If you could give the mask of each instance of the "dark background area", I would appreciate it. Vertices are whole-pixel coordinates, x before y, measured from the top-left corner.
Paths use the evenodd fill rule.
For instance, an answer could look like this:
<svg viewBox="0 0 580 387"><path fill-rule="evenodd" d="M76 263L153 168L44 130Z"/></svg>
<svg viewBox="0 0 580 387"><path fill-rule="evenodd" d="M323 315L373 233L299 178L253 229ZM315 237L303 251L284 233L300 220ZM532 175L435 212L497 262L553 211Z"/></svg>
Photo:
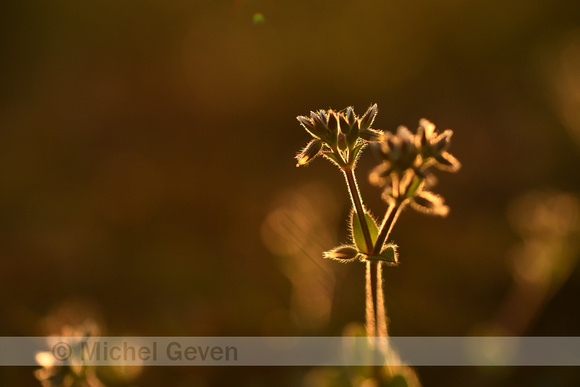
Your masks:
<svg viewBox="0 0 580 387"><path fill-rule="evenodd" d="M521 1L179 1L117 1L5 2L0 8L0 336L33 336L59 333L59 327L95 320L104 336L183 336L342 335L346 326L364 323L363 264L344 265L323 261L321 252L347 241L348 194L339 171L321 159L304 168L295 168L294 154L310 139L294 118L315 109L353 107L360 115L374 102L380 107L374 128L393 131L401 124L414 130L422 116L454 132L451 152L464 164L458 174L439 173L434 191L443 195L452 212L443 220L405 211L391 237L399 246L401 266L386 270L386 300L392 336L459 336L485 334L536 336L580 336L577 198L580 182L580 1ZM174 368L99 371L105 384L125 386L324 385L324 370L297 368ZM573 386L580 380L578 368L422 368L416 369L425 386L546 386ZM376 216L386 210L377 190L368 184L367 175L375 162L370 152L363 155L357 171L363 198ZM31 368L2 368L1 385L37 386Z"/></svg>

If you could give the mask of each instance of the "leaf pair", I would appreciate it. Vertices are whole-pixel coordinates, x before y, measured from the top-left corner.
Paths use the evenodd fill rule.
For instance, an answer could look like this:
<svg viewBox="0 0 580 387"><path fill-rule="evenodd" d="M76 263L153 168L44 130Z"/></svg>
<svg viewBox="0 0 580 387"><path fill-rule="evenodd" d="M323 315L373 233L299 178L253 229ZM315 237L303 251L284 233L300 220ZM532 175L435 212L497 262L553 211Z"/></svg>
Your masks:
<svg viewBox="0 0 580 387"><path fill-rule="evenodd" d="M379 255L370 255L366 252L373 250L373 246L368 246L364 234L360 219L355 210L351 213L350 224L351 232L354 245L340 246L324 253L324 258L335 260L343 263L347 263L356 260L361 260L380 261L395 265L398 264L398 259L397 246L393 244L386 245ZM376 222L370 214L365 211L365 220L369 231L372 244L376 242L379 232Z"/></svg>

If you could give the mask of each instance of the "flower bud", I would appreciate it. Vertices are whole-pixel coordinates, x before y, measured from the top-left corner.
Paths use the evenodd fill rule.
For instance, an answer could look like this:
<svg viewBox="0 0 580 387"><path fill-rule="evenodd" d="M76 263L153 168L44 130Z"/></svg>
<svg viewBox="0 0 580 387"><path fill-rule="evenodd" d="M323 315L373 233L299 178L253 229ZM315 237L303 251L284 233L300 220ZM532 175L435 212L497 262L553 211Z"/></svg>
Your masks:
<svg viewBox="0 0 580 387"><path fill-rule="evenodd" d="M304 116L298 116L297 119L307 132L309 132L313 137L318 138L319 138L324 135L324 133L319 131L319 128L317 128L312 120Z"/></svg>
<svg viewBox="0 0 580 387"><path fill-rule="evenodd" d="M328 112L328 127L331 133L336 135L339 131L340 126L339 123L338 115L334 111L330 110Z"/></svg>
<svg viewBox="0 0 580 387"><path fill-rule="evenodd" d="M378 107L376 103L369 108L360 120L360 129L363 130L369 128L372 124L378 111Z"/></svg>
<svg viewBox="0 0 580 387"><path fill-rule="evenodd" d="M328 127L328 117L327 112L321 109L321 110L318 111L318 115L324 126Z"/></svg>
<svg viewBox="0 0 580 387"><path fill-rule="evenodd" d="M459 170L461 166L460 162L452 155L448 152L444 152L434 157L437 162L435 165L438 169L447 171L451 172L455 172Z"/></svg>
<svg viewBox="0 0 580 387"><path fill-rule="evenodd" d="M384 137L384 135L382 131L366 128L368 129L364 129L360 130L359 135L363 140L371 142L382 141Z"/></svg>
<svg viewBox="0 0 580 387"><path fill-rule="evenodd" d="M311 119L315 127L315 133L319 133L321 134L320 138L321 137L328 132L327 124L317 113L313 112L311 112Z"/></svg>
<svg viewBox="0 0 580 387"><path fill-rule="evenodd" d="M351 126L355 123L356 119L356 117L353 108L349 106L347 109L346 115L346 119L349 125Z"/></svg>
<svg viewBox="0 0 580 387"><path fill-rule="evenodd" d="M297 167L308 164L311 160L318 156L322 148L323 143L319 140L312 140L296 157L297 161L298 159Z"/></svg>
<svg viewBox="0 0 580 387"><path fill-rule="evenodd" d="M420 150L426 149L429 143L425 129L423 126L419 126L417 130L416 139L417 137L417 146L422 149Z"/></svg>
<svg viewBox="0 0 580 387"><path fill-rule="evenodd" d="M449 208L444 204L443 199L439 196L432 193L428 191L422 191L413 197L411 202L411 206L418 211L428 214L434 215L445 216L449 213Z"/></svg>
<svg viewBox="0 0 580 387"><path fill-rule="evenodd" d="M339 121L339 126L342 133L347 134L350 132L350 126L345 115L341 113L339 115L337 112L337 114Z"/></svg>
<svg viewBox="0 0 580 387"><path fill-rule="evenodd" d="M339 261L343 263L346 263L353 260L359 256L359 251L355 247L351 246L342 246L323 253L323 257L325 258Z"/></svg>
<svg viewBox="0 0 580 387"><path fill-rule="evenodd" d="M369 175L369 182L373 185L381 187L386 186L390 179L390 175L393 170L389 162L384 162L380 164L373 169Z"/></svg>
<svg viewBox="0 0 580 387"><path fill-rule="evenodd" d="M311 131L314 130L314 124L311 119L308 118L304 116L296 116L297 119L303 127L304 126L307 130Z"/></svg>
<svg viewBox="0 0 580 387"><path fill-rule="evenodd" d="M360 130L359 129L359 120L355 119L347 135L347 142L349 145L349 147L353 148L356 144L359 137Z"/></svg>
<svg viewBox="0 0 580 387"><path fill-rule="evenodd" d="M453 133L452 131L448 129L441 134L435 139L433 144L432 147L436 154L440 153L448 149L450 145L450 140Z"/></svg>
<svg viewBox="0 0 580 387"><path fill-rule="evenodd" d="M425 134L425 136L428 140L434 136L435 129L435 125L431 122L428 120L424 118L420 119L419 124L420 128L422 128Z"/></svg>
<svg viewBox="0 0 580 387"><path fill-rule="evenodd" d="M381 153L383 157L388 159L389 154L394 151L398 148L399 142L397 138L390 132L386 132L385 134L384 132L384 138L383 140L380 144L380 153Z"/></svg>

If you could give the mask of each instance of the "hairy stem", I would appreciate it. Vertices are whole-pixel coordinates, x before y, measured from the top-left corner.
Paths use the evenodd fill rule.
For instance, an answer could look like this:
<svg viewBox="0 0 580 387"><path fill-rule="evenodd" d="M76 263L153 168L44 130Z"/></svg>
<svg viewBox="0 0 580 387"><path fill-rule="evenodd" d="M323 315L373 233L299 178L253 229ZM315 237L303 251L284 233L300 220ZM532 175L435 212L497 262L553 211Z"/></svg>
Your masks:
<svg viewBox="0 0 580 387"><path fill-rule="evenodd" d="M366 328L368 337L372 337L376 336L376 329L375 310L374 303L375 298L373 294L373 279L372 279L374 271L373 262L367 260L366 265L366 318Z"/></svg>
<svg viewBox="0 0 580 387"><path fill-rule="evenodd" d="M376 318L375 316L377 335L380 337L388 337L387 319L384 299L384 295L382 271L382 263L379 261L374 269L374 282L376 285L376 289L373 300L374 302L376 313ZM406 203L397 201L390 204L385 214L373 251L373 255L377 255L380 254L381 250L400 214Z"/></svg>
<svg viewBox="0 0 580 387"><path fill-rule="evenodd" d="M366 219L365 213L359 189L356 180L353 168L348 165L342 168L347 184L351 200L360 223L367 249L365 253L370 254L373 250L373 245L372 240ZM376 308L375 307L377 298L376 289L373 285L376 281L376 269L375 271L376 262L366 261L366 283L365 287L366 299L365 303L366 307L366 328L368 337L375 337L377 334Z"/></svg>
<svg viewBox="0 0 580 387"><path fill-rule="evenodd" d="M380 254L381 250L399 216L406 204L405 200L401 202L398 201L393 202L395 203L391 203L385 215L372 253L376 255Z"/></svg>
<svg viewBox="0 0 580 387"><path fill-rule="evenodd" d="M342 167L342 170L346 179L352 203L355 209L356 215L358 216L367 249L366 253L370 254L373 250L373 245L372 240L368 226L366 220L365 213L360 192L358 188L353 168L349 166Z"/></svg>
<svg viewBox="0 0 580 387"><path fill-rule="evenodd" d="M377 335L380 337L388 337L387 322L386 312L384 300L383 282L382 273L382 262L378 261L376 267L376 309L377 331Z"/></svg>

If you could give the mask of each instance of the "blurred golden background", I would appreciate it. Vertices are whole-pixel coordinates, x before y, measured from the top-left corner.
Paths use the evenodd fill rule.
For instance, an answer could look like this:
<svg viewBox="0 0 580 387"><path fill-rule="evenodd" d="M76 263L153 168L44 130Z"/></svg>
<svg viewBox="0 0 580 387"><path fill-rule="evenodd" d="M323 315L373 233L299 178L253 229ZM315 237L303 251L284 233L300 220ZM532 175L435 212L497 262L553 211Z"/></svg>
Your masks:
<svg viewBox="0 0 580 387"><path fill-rule="evenodd" d="M580 1L483 1L296 1L252 0L155 2L157 1L110 1L6 2L0 6L0 131L0 334L4 336L42 336L92 319L106 335L192 336L341 335L347 325L364 321L363 264L342 265L322 260L322 252L347 241L346 223L350 202L339 171L320 159L304 170L295 168L294 154L310 139L294 118L315 109L353 107L361 115L372 102L380 106L374 128L393 131L400 123L414 129L422 116L454 132L452 152L464 165L457 175L440 174L436 189L452 209L448 218L430 218L405 211L391 237L400 247L401 266L386 270L386 300L392 336L459 336L484 334L580 336L580 312L576 306L580 287L579 255L580 129ZM328 386L323 371L300 368L172 368L97 371L106 385L133 386ZM425 385L572 386L580 380L580 372L573 368L422 368L416 370ZM380 215L386 207L366 178L375 161L370 153L364 154L358 169L361 192L372 212ZM29 368L1 368L0 385L39 386Z"/></svg>

